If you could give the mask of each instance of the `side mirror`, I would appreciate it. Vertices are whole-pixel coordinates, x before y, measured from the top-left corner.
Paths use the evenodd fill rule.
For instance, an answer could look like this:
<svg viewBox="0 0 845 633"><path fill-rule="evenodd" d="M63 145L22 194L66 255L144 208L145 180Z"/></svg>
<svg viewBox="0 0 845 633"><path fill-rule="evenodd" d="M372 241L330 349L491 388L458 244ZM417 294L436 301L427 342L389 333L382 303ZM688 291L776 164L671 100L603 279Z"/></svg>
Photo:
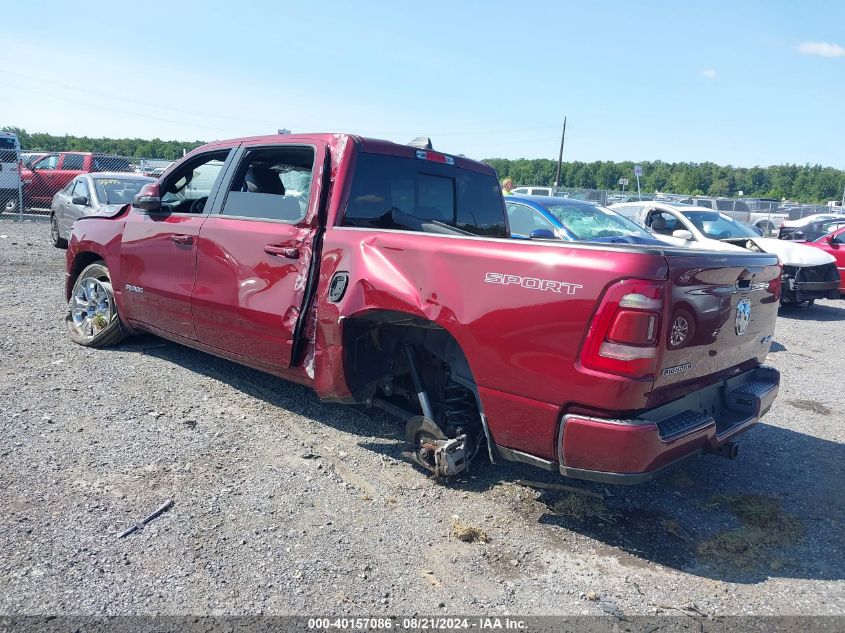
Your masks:
<svg viewBox="0 0 845 633"><path fill-rule="evenodd" d="M552 230L548 229L536 229L530 232L530 239L557 239L557 237Z"/></svg>
<svg viewBox="0 0 845 633"><path fill-rule="evenodd" d="M689 241L693 240L693 236L691 232L687 230L675 230L672 234L673 237Z"/></svg>
<svg viewBox="0 0 845 633"><path fill-rule="evenodd" d="M71 200L72 204L76 205L87 206L89 202L88 197L82 196L76 195L78 196L73 196Z"/></svg>
<svg viewBox="0 0 845 633"><path fill-rule="evenodd" d="M763 229L756 225L749 227L756 233L760 236L764 235Z"/></svg>
<svg viewBox="0 0 845 633"><path fill-rule="evenodd" d="M161 197L159 184L157 183L149 183L143 186L139 193L134 197L133 207L144 213L157 213L161 211Z"/></svg>

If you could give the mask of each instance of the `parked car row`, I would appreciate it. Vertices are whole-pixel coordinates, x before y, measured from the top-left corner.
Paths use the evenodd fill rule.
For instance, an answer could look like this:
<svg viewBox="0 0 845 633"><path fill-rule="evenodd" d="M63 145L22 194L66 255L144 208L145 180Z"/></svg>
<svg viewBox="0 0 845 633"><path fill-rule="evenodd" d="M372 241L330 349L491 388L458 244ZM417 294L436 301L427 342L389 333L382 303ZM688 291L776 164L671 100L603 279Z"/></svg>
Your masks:
<svg viewBox="0 0 845 633"><path fill-rule="evenodd" d="M32 160L29 167L21 168L21 176L23 183L24 208L45 208L50 207L53 197L72 180L77 176L84 173L105 172L131 172L129 160L124 157L88 152L59 152L47 154Z"/></svg>
<svg viewBox="0 0 845 633"><path fill-rule="evenodd" d="M724 251L742 249L776 254L784 265L783 286L780 300L784 304L812 303L817 299L837 299L840 295L840 274L833 255L805 245L778 239L764 237L724 213L702 207L655 202L650 204L626 203L612 206L611 208L648 229L656 236L670 244L697 249Z"/></svg>

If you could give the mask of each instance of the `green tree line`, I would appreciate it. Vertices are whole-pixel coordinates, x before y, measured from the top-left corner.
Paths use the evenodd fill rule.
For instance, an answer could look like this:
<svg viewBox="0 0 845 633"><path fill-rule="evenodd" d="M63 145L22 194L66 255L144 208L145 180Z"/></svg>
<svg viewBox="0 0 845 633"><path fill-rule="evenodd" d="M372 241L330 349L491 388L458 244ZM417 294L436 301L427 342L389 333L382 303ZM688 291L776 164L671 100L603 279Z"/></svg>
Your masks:
<svg viewBox="0 0 845 633"><path fill-rule="evenodd" d="M205 142L203 141L182 141L154 139L128 138L119 139L82 137L67 135L59 136L46 133L29 133L24 129L13 127L4 127L3 131L12 132L18 136L23 150L54 151L86 151L106 153L129 157L174 160L183 156L183 150L190 151Z"/></svg>
<svg viewBox="0 0 845 633"><path fill-rule="evenodd" d="M642 191L650 193L656 191L695 195L736 196L740 190L745 197L785 198L794 202L819 203L841 199L845 185L845 171L818 165L782 165L749 168L717 165L713 163L668 163L661 161L643 161ZM204 142L133 138L114 139L31 133L19 128L6 127L2 129L17 134L24 150L61 151L95 151L131 157L175 160ZM634 162L595 161L589 162L572 161L563 163L561 170L561 186L613 190L619 190L619 178L628 177L634 190ZM509 177L518 185L552 185L555 179L556 161L548 159L510 159L493 158L483 161L494 167L501 178Z"/></svg>
<svg viewBox="0 0 845 633"><path fill-rule="evenodd" d="M845 183L845 171L818 165L782 165L749 168L717 165L713 163L669 163L661 161L642 161L643 175L641 182L641 191L651 193L657 191L684 194L736 197L742 190L744 197L762 197L806 203L825 203L830 200L841 200ZM634 162L629 161L619 162L607 161L583 162L576 161L562 163L560 186L609 190L619 190L619 178L628 178L631 184L628 188L635 191ZM522 159L514 160L494 158L483 160L495 168L501 178L509 177L518 185L554 185L557 161L547 159Z"/></svg>

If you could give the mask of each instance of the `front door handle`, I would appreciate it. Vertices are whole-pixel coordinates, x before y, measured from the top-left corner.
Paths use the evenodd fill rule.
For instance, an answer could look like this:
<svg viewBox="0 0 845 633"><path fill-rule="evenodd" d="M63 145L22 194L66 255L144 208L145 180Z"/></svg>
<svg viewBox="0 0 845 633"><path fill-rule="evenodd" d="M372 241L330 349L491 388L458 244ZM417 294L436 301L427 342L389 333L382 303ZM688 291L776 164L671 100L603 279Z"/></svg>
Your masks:
<svg viewBox="0 0 845 633"><path fill-rule="evenodd" d="M177 244L186 245L191 245L195 242L193 236L189 235L179 234L175 234L170 236L171 241Z"/></svg>
<svg viewBox="0 0 845 633"><path fill-rule="evenodd" d="M264 252L271 255L293 259L299 259L299 250L294 247L287 247L270 244L264 246Z"/></svg>

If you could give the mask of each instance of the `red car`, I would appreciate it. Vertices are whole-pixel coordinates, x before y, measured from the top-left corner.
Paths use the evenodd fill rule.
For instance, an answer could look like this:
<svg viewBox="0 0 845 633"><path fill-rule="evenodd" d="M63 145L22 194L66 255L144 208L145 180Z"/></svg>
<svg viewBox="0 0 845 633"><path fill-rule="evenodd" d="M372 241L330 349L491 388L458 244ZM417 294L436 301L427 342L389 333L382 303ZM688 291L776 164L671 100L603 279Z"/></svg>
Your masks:
<svg viewBox="0 0 845 633"><path fill-rule="evenodd" d="M840 277L840 296L845 298L845 225L810 242L804 244L816 247L829 253L835 258Z"/></svg>
<svg viewBox="0 0 845 633"><path fill-rule="evenodd" d="M772 405L778 390L779 372L763 365L773 334L779 301L781 268L776 255L743 251L714 253L664 246L509 239L506 211L495 171L485 164L433 151L426 142L410 146L340 134L271 135L217 142L200 147L174 165L116 214L86 216L75 222L67 254L67 330L71 339L90 348L114 344L127 334L146 331L312 387L323 400L378 406L402 418L415 461L441 476L461 472L478 452L497 460L517 460L573 477L626 484L644 481L669 464L703 451L734 456L733 438L753 426Z"/></svg>
<svg viewBox="0 0 845 633"><path fill-rule="evenodd" d="M131 171L128 159L122 157L86 152L60 152L49 154L33 162L29 168L22 169L21 174L24 190L24 207L49 208L54 195L77 176L85 173L111 171L122 172Z"/></svg>

